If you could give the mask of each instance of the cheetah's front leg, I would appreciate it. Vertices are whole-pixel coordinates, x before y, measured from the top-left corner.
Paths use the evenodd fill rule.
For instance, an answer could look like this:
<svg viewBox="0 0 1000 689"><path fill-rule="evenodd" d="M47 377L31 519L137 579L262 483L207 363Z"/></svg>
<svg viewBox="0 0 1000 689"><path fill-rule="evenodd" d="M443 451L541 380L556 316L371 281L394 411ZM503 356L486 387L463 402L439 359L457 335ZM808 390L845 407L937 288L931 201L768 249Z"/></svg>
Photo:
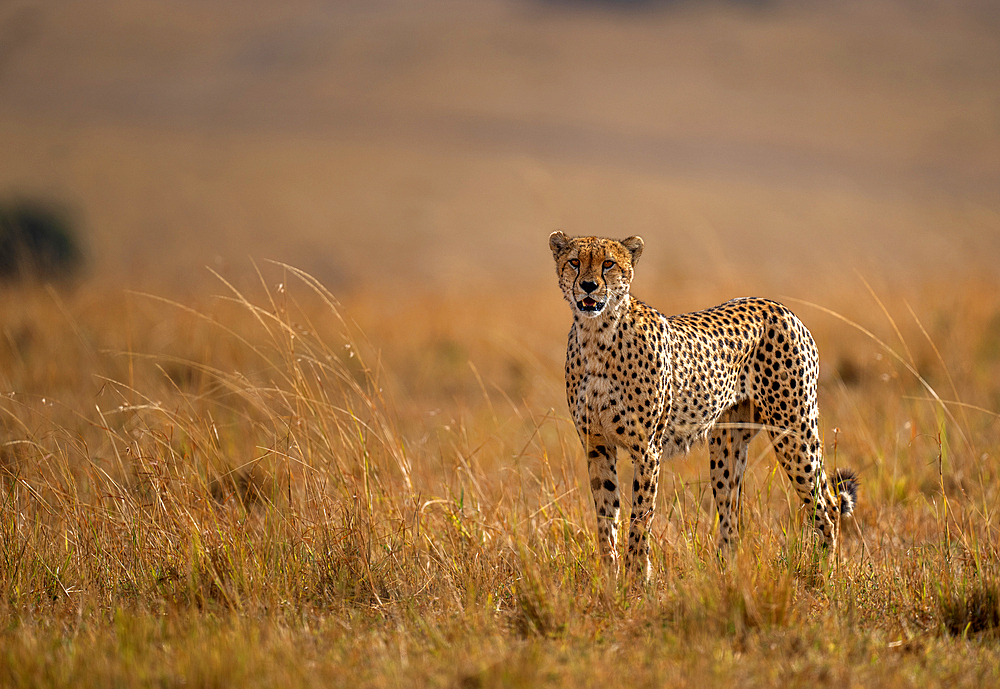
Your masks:
<svg viewBox="0 0 1000 689"><path fill-rule="evenodd" d="M650 573L648 531L654 512L660 465L661 453L660 448L635 446L632 453L634 472L633 483L632 506L626 567L629 573L634 576L638 582L644 583L649 579Z"/></svg>
<svg viewBox="0 0 1000 689"><path fill-rule="evenodd" d="M588 462L588 471L597 517L598 551L603 565L616 579L618 574L617 535L617 525L620 509L620 501L615 448L609 444L603 436L597 434L587 435L585 440Z"/></svg>

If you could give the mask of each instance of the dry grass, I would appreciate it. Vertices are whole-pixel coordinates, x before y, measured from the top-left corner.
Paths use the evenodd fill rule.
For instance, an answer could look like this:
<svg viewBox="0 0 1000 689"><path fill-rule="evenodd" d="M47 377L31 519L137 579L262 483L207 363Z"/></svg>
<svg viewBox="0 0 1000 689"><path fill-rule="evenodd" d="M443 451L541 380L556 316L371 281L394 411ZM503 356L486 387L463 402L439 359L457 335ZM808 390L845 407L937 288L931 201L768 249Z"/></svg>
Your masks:
<svg viewBox="0 0 1000 689"><path fill-rule="evenodd" d="M1000 384L1000 301L994 291L971 284L908 310L899 294L883 307L860 305L861 285L842 313L873 331L871 337L819 309L793 304L814 331L824 357L821 404L829 465L850 465L862 473L863 497L834 569L818 565L789 488L760 440L747 479L741 551L728 571L717 566L704 448L664 471L653 532L655 581L642 593L606 588L595 560L592 513L581 452L562 400L561 351L567 318L553 294L524 293L485 315L477 298L412 300L377 309L360 296L345 308L307 274L268 265L257 287L182 304L88 285L69 295L33 288L1 294L4 322L0 357L2 464L0 527L0 678L9 685L458 685L661 685L989 686L998 681L998 477Z"/></svg>
<svg viewBox="0 0 1000 689"><path fill-rule="evenodd" d="M998 686L998 493L1000 489L1000 233L997 11L990 2L652 2L620 12L603 3L426 0L181 3L109 1L0 5L0 195L34 194L75 204L85 227L92 273L75 291L5 287L0 298L0 685L517 686ZM829 463L860 471L862 498L834 569L817 566L795 502L764 441L756 440L744 490L743 546L729 571L717 567L705 448L664 470L653 534L655 581L640 594L608 589L595 567L593 513L582 453L566 411L561 372L569 317L555 287L544 236L556 228L575 234L644 235L647 245L634 291L665 312L692 310L754 293L788 302L814 332L822 355L821 418ZM267 264L263 280L241 266L248 253L304 266L345 301L342 306L307 276ZM237 287L233 291L200 268L208 263ZM125 284L176 300L125 293Z"/></svg>

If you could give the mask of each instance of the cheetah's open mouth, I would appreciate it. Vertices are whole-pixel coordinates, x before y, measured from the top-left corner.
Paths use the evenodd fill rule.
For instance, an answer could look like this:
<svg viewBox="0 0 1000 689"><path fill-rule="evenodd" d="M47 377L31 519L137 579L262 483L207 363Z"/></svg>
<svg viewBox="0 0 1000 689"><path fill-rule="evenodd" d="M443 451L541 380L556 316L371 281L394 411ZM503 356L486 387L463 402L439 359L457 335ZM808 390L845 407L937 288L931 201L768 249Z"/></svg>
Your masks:
<svg viewBox="0 0 1000 689"><path fill-rule="evenodd" d="M604 308L605 302L599 302L591 297L585 297L581 300L577 301L577 306L581 311L590 312L597 312Z"/></svg>

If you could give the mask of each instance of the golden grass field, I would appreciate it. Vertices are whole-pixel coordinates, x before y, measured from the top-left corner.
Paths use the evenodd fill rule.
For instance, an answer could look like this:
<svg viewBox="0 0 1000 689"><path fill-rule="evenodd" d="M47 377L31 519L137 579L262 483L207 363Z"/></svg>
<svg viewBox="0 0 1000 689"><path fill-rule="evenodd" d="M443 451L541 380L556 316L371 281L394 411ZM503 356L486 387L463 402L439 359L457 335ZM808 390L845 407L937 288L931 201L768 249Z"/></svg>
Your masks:
<svg viewBox="0 0 1000 689"><path fill-rule="evenodd" d="M0 9L0 196L37 195L69 204L82 222L90 260L87 275L70 285L3 285L0 296L0 683L9 686L773 686L984 687L1000 683L1000 34L1000 18L991 3L656 3L616 10L598 2L324 3L15 3ZM706 448L664 467L652 531L653 582L642 591L607 586L596 561L593 512L582 451L566 409L561 372L570 315L555 283L546 237L552 231L646 238L633 292L665 312L691 311L748 293L775 298L793 308L813 333L821 353L820 407L828 470L845 465L859 471L862 496L833 565L818 564L796 500L763 439L750 446L739 553L727 568L717 563Z"/></svg>

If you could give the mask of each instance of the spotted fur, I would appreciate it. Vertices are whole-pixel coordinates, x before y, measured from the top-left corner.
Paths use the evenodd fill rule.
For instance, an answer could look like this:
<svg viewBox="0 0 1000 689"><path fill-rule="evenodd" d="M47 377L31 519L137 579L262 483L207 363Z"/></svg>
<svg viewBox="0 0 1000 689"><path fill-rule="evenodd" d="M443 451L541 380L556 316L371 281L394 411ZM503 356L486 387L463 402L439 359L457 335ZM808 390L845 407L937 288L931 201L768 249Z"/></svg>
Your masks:
<svg viewBox="0 0 1000 689"><path fill-rule="evenodd" d="M826 546L836 546L841 516L853 512L859 482L851 471L838 472L832 491L823 467L817 408L818 351L808 330L792 312L780 304L761 298L739 298L700 312L666 317L629 294L634 268L643 250L643 239L572 238L558 231L549 236L560 286L574 313L565 365L568 405L587 454L589 478L597 512L599 549L602 560L615 574L618 570L617 537L620 497L616 460L621 449L633 462L632 505L626 568L645 578L649 573L647 534L653 514L661 461L688 451L694 443L708 438L710 454L710 476L719 518L719 547L730 551L737 535L741 485L750 440L762 428L768 431L776 454Z"/></svg>

